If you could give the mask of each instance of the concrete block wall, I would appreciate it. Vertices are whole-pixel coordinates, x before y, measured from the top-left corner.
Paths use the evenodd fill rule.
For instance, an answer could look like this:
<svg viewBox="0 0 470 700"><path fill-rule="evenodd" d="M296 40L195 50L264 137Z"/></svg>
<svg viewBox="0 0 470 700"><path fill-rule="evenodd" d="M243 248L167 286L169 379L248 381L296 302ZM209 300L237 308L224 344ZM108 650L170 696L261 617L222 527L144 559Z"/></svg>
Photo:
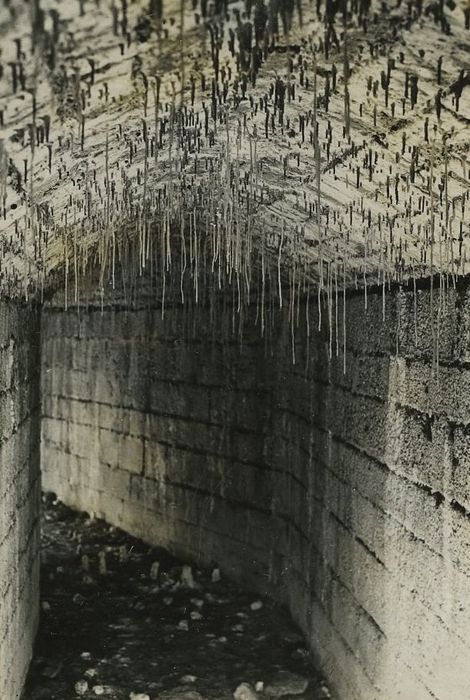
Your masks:
<svg viewBox="0 0 470 700"><path fill-rule="evenodd" d="M20 697L30 659L38 621L39 603L39 551L40 457L40 317L37 311L28 307L0 302L0 699L15 700Z"/></svg>
<svg viewBox="0 0 470 700"><path fill-rule="evenodd" d="M286 603L306 636L321 666L341 700L468 700L470 687L470 400L468 282L455 289L394 293L370 292L365 306L363 294L348 295L344 325L342 297L330 315L339 321L330 333L326 308L320 333L314 309L302 305L292 324L280 316L267 325L269 338L261 338L251 319L245 324L243 340L211 325L203 308L192 325L182 307L167 310L166 321L151 305L127 310L118 304L66 312L52 304L43 317L43 469L45 485L70 504L97 513L137 535L203 562L217 561L227 574ZM304 318L310 316L308 339Z"/></svg>

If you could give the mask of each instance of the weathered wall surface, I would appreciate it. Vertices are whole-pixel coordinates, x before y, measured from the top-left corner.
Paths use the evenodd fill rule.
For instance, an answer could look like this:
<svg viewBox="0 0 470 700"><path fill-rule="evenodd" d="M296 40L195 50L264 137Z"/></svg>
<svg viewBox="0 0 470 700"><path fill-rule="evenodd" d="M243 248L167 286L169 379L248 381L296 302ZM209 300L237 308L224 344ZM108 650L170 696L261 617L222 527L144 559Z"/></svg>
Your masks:
<svg viewBox="0 0 470 700"><path fill-rule="evenodd" d="M30 658L38 619L39 589L39 501L40 494L39 475L40 419L39 375L40 369L39 314L34 310L0 302L0 698L7 700L19 699Z"/></svg>
<svg viewBox="0 0 470 700"><path fill-rule="evenodd" d="M308 343L304 326L306 307L299 307L295 365L292 361L291 329L288 323L274 324L268 343L247 326L241 351L239 339L214 331L202 312L189 329L181 309L169 311L164 322L158 310L109 308L67 313L52 306L43 316L43 465L45 486L70 504L103 514L108 520L140 536L205 562L216 560L228 574L287 603L340 697L349 700L467 700L470 681L468 662L470 643L470 397L468 288L440 292L418 291L415 305L412 294L389 295L369 294L366 311L362 295L348 297L346 320L347 374L343 373L343 328L341 296L331 315L338 316L338 330L314 332L317 322L312 313ZM433 375L433 347L439 346L440 370Z"/></svg>

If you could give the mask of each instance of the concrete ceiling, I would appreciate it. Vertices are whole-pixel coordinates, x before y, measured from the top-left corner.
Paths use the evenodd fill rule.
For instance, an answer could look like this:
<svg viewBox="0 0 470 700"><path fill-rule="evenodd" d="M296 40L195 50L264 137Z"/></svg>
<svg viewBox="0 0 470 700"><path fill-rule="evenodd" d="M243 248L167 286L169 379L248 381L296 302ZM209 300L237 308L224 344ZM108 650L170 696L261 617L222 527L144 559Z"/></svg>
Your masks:
<svg viewBox="0 0 470 700"><path fill-rule="evenodd" d="M60 269L65 281L79 278L82 266L91 258L106 278L132 244L134 264L145 266L155 259L169 274L184 246L186 274L197 275L198 256L207 255L213 268L250 277L253 266L292 271L322 285L333 276L350 284L469 272L466 251L470 222L470 3L466 0L399 0L390 3L373 0L178 0L9 0L0 9L1 54L0 89L0 272L2 293L32 292Z"/></svg>

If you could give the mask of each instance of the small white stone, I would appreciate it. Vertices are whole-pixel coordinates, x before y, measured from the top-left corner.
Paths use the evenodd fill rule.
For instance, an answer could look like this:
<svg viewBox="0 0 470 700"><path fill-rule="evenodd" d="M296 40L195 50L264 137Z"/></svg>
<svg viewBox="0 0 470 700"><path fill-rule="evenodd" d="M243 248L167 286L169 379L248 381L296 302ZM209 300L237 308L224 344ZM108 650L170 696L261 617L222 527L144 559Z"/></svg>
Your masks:
<svg viewBox="0 0 470 700"><path fill-rule="evenodd" d="M42 610L45 612L49 612L51 608L51 607L48 601L43 601L42 604Z"/></svg>
<svg viewBox="0 0 470 700"><path fill-rule="evenodd" d="M130 700L150 700L150 698L148 694L142 693L135 693L131 692L129 696Z"/></svg>
<svg viewBox="0 0 470 700"><path fill-rule="evenodd" d="M271 682L266 685L265 691L266 695L272 698L281 698L286 695L302 695L307 689L309 684L309 680L297 674L286 671L280 671L277 675Z"/></svg>
<svg viewBox="0 0 470 700"><path fill-rule="evenodd" d="M158 579L160 564L158 561L154 561L151 567L150 574L150 578L155 581Z"/></svg>
<svg viewBox="0 0 470 700"><path fill-rule="evenodd" d="M250 605L250 609L253 611L257 611L261 609L263 607L263 603L259 600L256 601L255 601Z"/></svg>
<svg viewBox="0 0 470 700"><path fill-rule="evenodd" d="M82 652L80 656L82 660L83 660L87 661L91 659L91 655L90 653L85 651L86 652Z"/></svg>
<svg viewBox="0 0 470 700"><path fill-rule="evenodd" d="M192 611L190 614L191 619L194 620L202 620L203 618L203 616L197 611Z"/></svg>
<svg viewBox="0 0 470 700"><path fill-rule="evenodd" d="M189 674L185 674L187 675L182 676L180 680L181 683L194 683L197 679L197 677L193 675Z"/></svg>
<svg viewBox="0 0 470 700"><path fill-rule="evenodd" d="M241 683L236 689L233 694L234 700L258 700L258 696L256 692L249 683Z"/></svg>
<svg viewBox="0 0 470 700"><path fill-rule="evenodd" d="M103 695L105 691L104 687L100 685L94 685L92 689L94 694L97 695Z"/></svg>
<svg viewBox="0 0 470 700"><path fill-rule="evenodd" d="M228 637L222 636L218 638L218 641L221 643L227 643L228 639L226 638Z"/></svg>
<svg viewBox="0 0 470 700"><path fill-rule="evenodd" d="M182 631L188 631L189 629L189 625L187 620L183 620L178 623L178 629Z"/></svg>
<svg viewBox="0 0 470 700"><path fill-rule="evenodd" d="M97 673L96 669L92 668L86 670L84 675L88 678L92 678L96 677Z"/></svg>
<svg viewBox="0 0 470 700"><path fill-rule="evenodd" d="M213 583L216 583L220 581L221 580L221 576L220 569L218 568L214 568L211 575L211 579Z"/></svg>
<svg viewBox="0 0 470 700"><path fill-rule="evenodd" d="M88 682L84 680L80 680L75 683L75 693L80 696L84 695L88 690Z"/></svg>
<svg viewBox="0 0 470 700"><path fill-rule="evenodd" d="M263 692L264 688L264 682L262 681L257 681L255 685L255 690L258 692Z"/></svg>

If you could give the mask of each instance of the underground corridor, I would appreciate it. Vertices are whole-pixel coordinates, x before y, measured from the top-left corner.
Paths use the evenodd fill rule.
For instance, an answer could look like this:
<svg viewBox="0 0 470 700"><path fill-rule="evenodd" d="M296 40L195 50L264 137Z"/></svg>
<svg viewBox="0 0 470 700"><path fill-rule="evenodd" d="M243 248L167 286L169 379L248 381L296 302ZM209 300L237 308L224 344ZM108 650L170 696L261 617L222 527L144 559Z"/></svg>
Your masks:
<svg viewBox="0 0 470 700"><path fill-rule="evenodd" d="M6 0L0 4L0 700L272 700L470 700L470 61L470 4L466 0Z"/></svg>
<svg viewBox="0 0 470 700"><path fill-rule="evenodd" d="M23 698L27 700L104 697L197 700L270 698L466 698L468 675L466 656L467 527L466 490L468 394L464 353L466 283L447 293L439 375L431 374L430 287L387 294L384 323L382 289L370 290L366 312L362 292L349 295L346 332L349 337L346 374L341 353L328 357L329 331L298 324L293 348L287 309L274 311L266 339L250 317L233 329L227 302L217 308L169 306L163 318L147 285L140 281L128 306L116 289L105 299L91 295L86 306L64 308L62 292L37 308L4 303L1 318L10 341L2 351L2 366L18 428L3 446L22 468L7 471L9 486L1 514L11 518L5 543L20 559L1 573L12 575L5 599L16 618L2 642L3 698L16 698L24 681L40 610L41 622ZM41 556L41 600L36 594ZM39 554L41 500L43 552Z"/></svg>

